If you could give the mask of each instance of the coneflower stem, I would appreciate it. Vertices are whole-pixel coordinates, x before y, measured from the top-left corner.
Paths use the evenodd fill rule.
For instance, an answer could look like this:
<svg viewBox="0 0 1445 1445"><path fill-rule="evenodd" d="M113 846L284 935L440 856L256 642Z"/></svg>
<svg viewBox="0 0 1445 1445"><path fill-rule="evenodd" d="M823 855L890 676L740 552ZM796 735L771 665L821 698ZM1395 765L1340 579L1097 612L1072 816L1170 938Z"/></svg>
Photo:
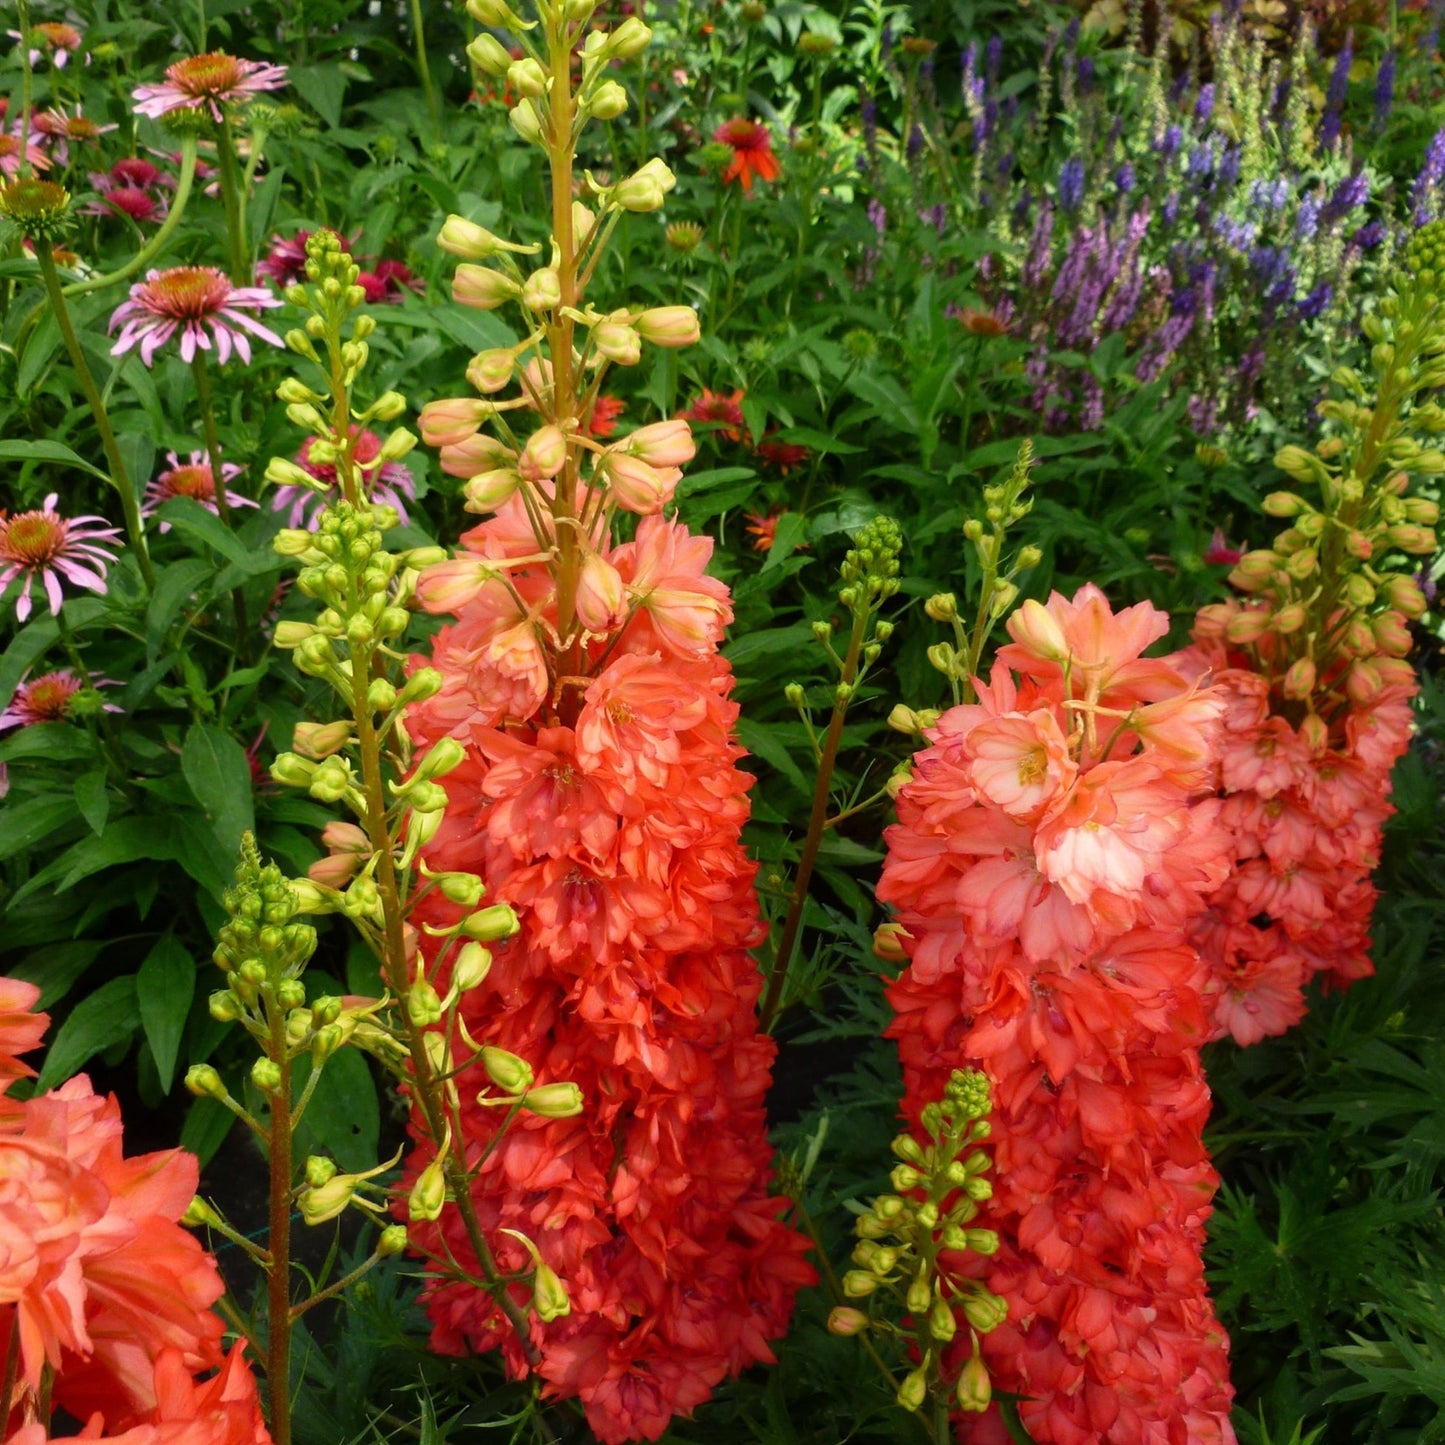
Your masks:
<svg viewBox="0 0 1445 1445"><path fill-rule="evenodd" d="M155 576L146 545L138 501L114 434L105 404L88 365L69 313L55 264L51 241L37 234L32 239L46 292L82 389L97 427L112 482L119 494L128 538L147 590L154 590Z"/></svg>

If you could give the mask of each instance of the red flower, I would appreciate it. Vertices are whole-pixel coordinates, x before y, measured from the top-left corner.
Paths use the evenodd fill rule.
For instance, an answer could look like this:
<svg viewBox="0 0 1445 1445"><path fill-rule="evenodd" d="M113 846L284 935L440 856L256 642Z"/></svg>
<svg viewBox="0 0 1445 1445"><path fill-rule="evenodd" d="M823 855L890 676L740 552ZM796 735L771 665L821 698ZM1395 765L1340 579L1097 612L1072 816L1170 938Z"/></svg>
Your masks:
<svg viewBox="0 0 1445 1445"><path fill-rule="evenodd" d="M604 394L597 398L584 424L584 430L595 439L604 439L613 435L616 429L616 420L625 410L625 402L619 398Z"/></svg>
<svg viewBox="0 0 1445 1445"><path fill-rule="evenodd" d="M369 304L394 304L400 302L403 289L419 293L425 291L425 283L414 275L404 263L394 260L383 260L378 262L373 271L361 271L356 282L364 289Z"/></svg>
<svg viewBox="0 0 1445 1445"><path fill-rule="evenodd" d="M785 476L795 468L808 460L812 454L809 448L799 445L764 439L758 443L756 450L758 457L776 467Z"/></svg>
<svg viewBox="0 0 1445 1445"><path fill-rule="evenodd" d="M733 442L741 441L744 419L741 404L745 397L741 388L728 395L713 392L705 388L687 411L678 414L684 419L697 424L713 424L717 426L718 434Z"/></svg>
<svg viewBox="0 0 1445 1445"><path fill-rule="evenodd" d="M1206 565L1224 565L1233 566L1238 563L1243 554L1243 549L1228 542L1224 529L1216 526L1202 559Z"/></svg>
<svg viewBox="0 0 1445 1445"><path fill-rule="evenodd" d="M744 118L735 118L726 122L714 132L714 140L732 147L734 155L722 178L725 183L738 178L744 191L750 191L753 177L766 181L776 180L781 173L780 165L771 148L770 134L764 125Z"/></svg>

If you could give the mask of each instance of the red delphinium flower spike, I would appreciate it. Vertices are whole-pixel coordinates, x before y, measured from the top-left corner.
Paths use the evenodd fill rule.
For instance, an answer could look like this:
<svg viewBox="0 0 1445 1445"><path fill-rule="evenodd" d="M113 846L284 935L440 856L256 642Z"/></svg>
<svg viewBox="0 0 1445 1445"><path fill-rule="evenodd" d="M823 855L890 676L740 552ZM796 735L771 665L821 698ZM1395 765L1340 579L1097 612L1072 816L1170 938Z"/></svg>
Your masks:
<svg viewBox="0 0 1445 1445"><path fill-rule="evenodd" d="M547 642L556 626L555 582L543 565L512 565L502 583L494 563L537 556L538 543L520 496L463 537L464 552L424 574L419 595L426 609L455 615L437 634L430 662L446 679L440 694L408 711L408 728L422 748L448 735L466 744L468 759L447 777L448 813L425 856L430 869L468 868L486 879L490 898L514 907L521 932L497 947L487 985L464 996L461 1013L472 1036L522 1056L542 1083L566 1078L581 1085L587 1105L576 1118L517 1117L498 1141L499 1112L462 1099L467 1147L481 1163L475 1202L504 1272L524 1268L528 1255L503 1229L525 1231L569 1291L570 1314L531 1326L547 1394L580 1397L598 1440L657 1439L674 1414L691 1412L724 1377L771 1355L767 1342L783 1333L796 1289L812 1279L804 1239L781 1221L786 1202L767 1194L770 1162L762 1106L775 1044L756 1030L760 977L747 952L762 929L740 833L748 812L729 668L716 650L731 612L726 588L704 572L713 544L657 514L641 518L633 541L615 547L596 532L586 538L592 586L578 589L592 678L557 680ZM520 1343L489 1297L468 1285L438 1278L427 1291L435 1347L448 1352L500 1347L514 1372L525 1369ZM419 1237L468 1257L461 1221L451 1210ZM455 910L429 896L414 914L417 924L451 923Z"/></svg>
<svg viewBox="0 0 1445 1445"><path fill-rule="evenodd" d="M768 182L776 180L782 172L779 162L771 148L771 137L766 127L760 123L744 118L734 118L721 125L714 133L713 140L731 146L735 155L722 176L723 183L738 180L745 192L750 191L754 176Z"/></svg>
<svg viewBox="0 0 1445 1445"><path fill-rule="evenodd" d="M1217 1180L1201 1141L1210 1102L1197 1051L1206 1033L1208 973L1187 933L1229 868L1230 841L1210 792L1225 701L1168 660L1141 656L1167 630L1167 617L1146 604L1114 615L1097 588L1024 606L1008 623L1012 638L977 702L942 714L901 793L878 894L896 910L891 942L909 961L889 990L912 1118L958 1068L977 1067L990 1077L994 1094L995 1194L987 1209L1001 1248L978 1269L988 1288L1008 1302L1008 1316L981 1344L994 1384L1019 1396L1023 1423L1040 1445L1144 1445L1173 1432L1199 1445L1230 1445L1227 1340L1210 1307L1202 1267L1203 1224ZM1005 1438L992 1413L979 1424L980 1440Z"/></svg>
<svg viewBox="0 0 1445 1445"><path fill-rule="evenodd" d="M121 534L98 516L63 517L55 509L59 494L50 494L41 508L8 517L0 510L0 593L18 577L24 580L16 605L16 618L24 623L32 609L31 586L37 579L44 588L52 615L59 614L63 601L62 580L97 593L106 592L106 570L115 561L114 540Z"/></svg>

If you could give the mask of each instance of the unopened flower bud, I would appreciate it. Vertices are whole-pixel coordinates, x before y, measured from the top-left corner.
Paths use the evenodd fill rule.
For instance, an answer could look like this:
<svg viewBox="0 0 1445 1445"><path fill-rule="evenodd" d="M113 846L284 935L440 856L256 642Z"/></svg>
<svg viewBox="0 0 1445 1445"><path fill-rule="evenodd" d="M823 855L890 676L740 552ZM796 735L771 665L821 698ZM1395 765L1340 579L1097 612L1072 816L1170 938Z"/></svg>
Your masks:
<svg viewBox="0 0 1445 1445"><path fill-rule="evenodd" d="M500 77L506 74L512 63L512 57L496 38L484 32L474 38L466 48L466 53L474 65L484 73L494 77Z"/></svg>
<svg viewBox="0 0 1445 1445"><path fill-rule="evenodd" d="M454 963L452 974L452 985L463 993L480 985L489 974L493 959L491 952L480 944L470 941L461 948Z"/></svg>
<svg viewBox="0 0 1445 1445"><path fill-rule="evenodd" d="M981 1333L988 1333L1006 1318L1008 1310L1007 1304L1003 1299L984 1290L970 1291L961 1301L964 1314L971 1325Z"/></svg>
<svg viewBox="0 0 1445 1445"><path fill-rule="evenodd" d="M191 1229L203 1227L216 1228L225 1223L215 1209L205 1200L198 1195L193 1197L181 1218L180 1223Z"/></svg>
<svg viewBox="0 0 1445 1445"><path fill-rule="evenodd" d="M850 1337L855 1336L869 1328L869 1321L867 1315L855 1308L847 1306L837 1306L831 1311L827 1321L827 1330L838 1337Z"/></svg>
<svg viewBox="0 0 1445 1445"><path fill-rule="evenodd" d="M185 1079L186 1088L192 1093L199 1096L223 1099L228 1096L228 1092L217 1070L212 1066L205 1064L197 1064L188 1069Z"/></svg>
<svg viewBox="0 0 1445 1445"><path fill-rule="evenodd" d="M252 1082L262 1093L275 1094L280 1090L283 1082L280 1066L269 1058L263 1057L256 1060L250 1072Z"/></svg>
<svg viewBox="0 0 1445 1445"><path fill-rule="evenodd" d="M986 1365L978 1354L974 1354L965 1362L956 1387L956 1400L959 1408L966 1413L984 1413L991 1403L991 1379Z"/></svg>
<svg viewBox="0 0 1445 1445"><path fill-rule="evenodd" d="M562 297L560 278L556 270L550 267L543 267L531 273L522 287L521 298L523 306L534 312L549 311L561 305Z"/></svg>
<svg viewBox="0 0 1445 1445"><path fill-rule="evenodd" d="M904 940L912 937L903 925L895 921L890 921L878 926L873 935L873 953L882 961L898 964L907 962L908 958Z"/></svg>
<svg viewBox="0 0 1445 1445"><path fill-rule="evenodd" d="M566 1316L570 1313L570 1302L565 1286L553 1270L544 1263L537 1263L533 1279L533 1306L540 1320L547 1322Z"/></svg>
<svg viewBox="0 0 1445 1445"><path fill-rule="evenodd" d="M408 991L406 999L406 1010L409 1021L415 1026L421 1028L429 1027L440 1021L444 1011L441 998L433 985L425 978L414 982Z"/></svg>
<svg viewBox="0 0 1445 1445"><path fill-rule="evenodd" d="M623 60L636 56L649 44L653 33L650 28L634 16L629 16L606 38L606 49L613 58Z"/></svg>
<svg viewBox="0 0 1445 1445"><path fill-rule="evenodd" d="M622 209L638 213L654 211L661 207L667 194L676 184L676 177L660 158L652 158L640 169L613 188L610 199Z"/></svg>
<svg viewBox="0 0 1445 1445"><path fill-rule="evenodd" d="M876 1291L880 1283L877 1277L865 1270L850 1270L843 1275L841 1282L844 1297L852 1299L866 1298Z"/></svg>
<svg viewBox="0 0 1445 1445"><path fill-rule="evenodd" d="M944 1344L953 1339L957 1331L957 1323L952 1310L945 1300L936 1298L930 1308L928 1315L928 1330L931 1337Z"/></svg>
<svg viewBox="0 0 1445 1445"><path fill-rule="evenodd" d="M1262 506L1267 515L1279 518L1293 518L1308 510L1307 505L1302 498L1290 492L1278 491L1265 496Z"/></svg>
<svg viewBox="0 0 1445 1445"><path fill-rule="evenodd" d="M494 942L511 937L519 931L520 926L515 913L507 904L497 904L470 914L461 924L461 931L470 939L484 943Z"/></svg>
<svg viewBox="0 0 1445 1445"><path fill-rule="evenodd" d="M214 992L208 998L208 1010L212 1018L224 1023L234 1022L242 1016L243 1008L240 1000L232 990L228 989Z"/></svg>
<svg viewBox="0 0 1445 1445"><path fill-rule="evenodd" d="M433 1221L440 1217L446 1201L446 1184L442 1158L436 1158L431 1161L417 1178L408 1199L408 1217L414 1221Z"/></svg>
<svg viewBox="0 0 1445 1445"><path fill-rule="evenodd" d="M517 469L521 476L533 482L546 478L554 478L566 463L568 449L566 438L560 427L549 424L536 431L528 440L518 460Z"/></svg>
<svg viewBox="0 0 1445 1445"><path fill-rule="evenodd" d="M522 1106L530 1112L540 1117L558 1119L574 1117L582 1113L585 1102L582 1091L578 1085L572 1082L556 1082L529 1089L521 1100Z"/></svg>
<svg viewBox="0 0 1445 1445"><path fill-rule="evenodd" d="M695 344L700 340L700 327L697 313L690 306L666 306L645 310L632 323L644 341L667 348L678 348Z"/></svg>
<svg viewBox="0 0 1445 1445"><path fill-rule="evenodd" d="M535 103L529 100L524 100L509 111L509 120L514 130L521 139L530 144L542 144L543 140L542 122Z"/></svg>
<svg viewBox="0 0 1445 1445"><path fill-rule="evenodd" d="M375 1253L380 1258L388 1258L402 1253L408 1246L408 1231L404 1224L393 1224L382 1230L375 1247Z"/></svg>
<svg viewBox="0 0 1445 1445"><path fill-rule="evenodd" d="M338 1169L334 1160L328 1157L312 1155L307 1158L304 1168L304 1175L307 1185L313 1188L320 1187L336 1176Z"/></svg>
<svg viewBox="0 0 1445 1445"><path fill-rule="evenodd" d="M481 1051L481 1061L486 1072L494 1085L512 1097L523 1094L532 1086L535 1077L531 1066L517 1055L495 1046L484 1046Z"/></svg>
<svg viewBox="0 0 1445 1445"><path fill-rule="evenodd" d="M924 1368L917 1368L909 1373L905 1378L897 1393L897 1402L903 1409L913 1412L920 1410L927 1399L927 1376Z"/></svg>
<svg viewBox="0 0 1445 1445"><path fill-rule="evenodd" d="M938 593L929 597L924 604L925 614L931 619L938 622L951 622L958 617L956 598L953 593Z"/></svg>
<svg viewBox="0 0 1445 1445"><path fill-rule="evenodd" d="M621 85L611 80L605 80L595 88L587 102L587 109L595 119L610 121L619 117L626 111L628 103L627 93Z"/></svg>
<svg viewBox="0 0 1445 1445"><path fill-rule="evenodd" d="M641 337L637 330L624 319L610 318L599 322L592 329L591 338L595 350L603 357L620 365L637 365L641 356Z"/></svg>
<svg viewBox="0 0 1445 1445"><path fill-rule="evenodd" d="M1282 684L1283 696L1293 700L1305 700L1313 694L1316 681L1316 665L1310 657L1303 657L1295 661L1286 671Z"/></svg>
<svg viewBox="0 0 1445 1445"><path fill-rule="evenodd" d="M510 382L514 373L516 357L510 348L498 348L478 353L467 368L467 379L481 393L490 394L504 389Z"/></svg>
<svg viewBox="0 0 1445 1445"><path fill-rule="evenodd" d="M529 57L511 62L506 72L508 86L518 97L537 98L546 95L548 88L548 74L539 61Z"/></svg>
<svg viewBox="0 0 1445 1445"><path fill-rule="evenodd" d="M347 1174L337 1176L316 1186L302 1189L296 1201L303 1218L308 1225L315 1226L336 1218L345 1211L355 1197L358 1183L358 1176Z"/></svg>
<svg viewBox="0 0 1445 1445"><path fill-rule="evenodd" d="M437 237L437 243L440 249L470 261L478 261L490 258L505 249L505 243L491 231L453 213L447 219Z"/></svg>
<svg viewBox="0 0 1445 1445"><path fill-rule="evenodd" d="M346 720L338 720L325 724L303 721L296 725L293 737L293 746L304 758L320 761L332 755L350 742L352 733L352 723Z"/></svg>
<svg viewBox="0 0 1445 1445"><path fill-rule="evenodd" d="M458 304L481 310L491 310L522 295L522 287L513 279L487 266L464 264L457 267L453 279L452 296ZM445 443L431 441L426 429L427 407L422 412L423 436L431 446Z"/></svg>

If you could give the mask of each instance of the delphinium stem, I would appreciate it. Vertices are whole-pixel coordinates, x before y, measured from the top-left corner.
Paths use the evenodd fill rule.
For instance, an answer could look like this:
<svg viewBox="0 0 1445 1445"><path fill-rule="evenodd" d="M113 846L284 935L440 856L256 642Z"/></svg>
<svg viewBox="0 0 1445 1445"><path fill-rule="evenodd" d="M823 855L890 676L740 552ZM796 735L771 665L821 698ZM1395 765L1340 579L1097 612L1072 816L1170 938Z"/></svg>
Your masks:
<svg viewBox="0 0 1445 1445"><path fill-rule="evenodd" d="M291 1445L290 1394L290 1353L292 1320L290 1294L290 1241L293 1173L291 1100L292 1066L286 1033L284 1011L272 1006L269 1018L270 1056L280 1069L280 1085L272 1096L267 1154L269 1161L269 1234L267 1374L270 1428L275 1445Z"/></svg>
<svg viewBox="0 0 1445 1445"><path fill-rule="evenodd" d="M139 507L126 466L121 456L105 404L91 372L69 313L55 264L52 245L47 237L36 235L33 242L45 289L80 384L94 419L113 484L119 494L128 538L147 590L154 589L155 577L147 550Z"/></svg>

